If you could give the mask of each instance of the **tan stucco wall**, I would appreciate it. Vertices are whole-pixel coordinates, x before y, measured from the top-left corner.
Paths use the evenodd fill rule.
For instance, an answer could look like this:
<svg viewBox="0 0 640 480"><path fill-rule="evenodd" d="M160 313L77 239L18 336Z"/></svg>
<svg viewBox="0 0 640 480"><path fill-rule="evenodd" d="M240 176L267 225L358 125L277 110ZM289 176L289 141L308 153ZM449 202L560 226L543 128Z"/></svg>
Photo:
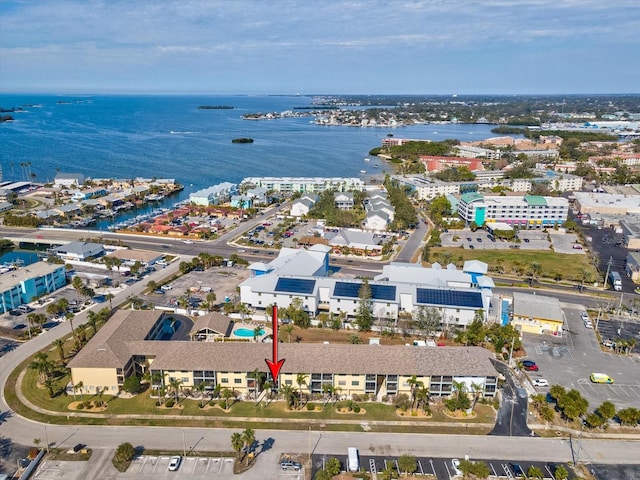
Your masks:
<svg viewBox="0 0 640 480"><path fill-rule="evenodd" d="M75 386L81 382L83 383L83 393L94 395L97 387L102 388L107 387L107 391L104 392L104 395L116 395L119 390L117 379L116 368L71 368L71 374L72 382Z"/></svg>

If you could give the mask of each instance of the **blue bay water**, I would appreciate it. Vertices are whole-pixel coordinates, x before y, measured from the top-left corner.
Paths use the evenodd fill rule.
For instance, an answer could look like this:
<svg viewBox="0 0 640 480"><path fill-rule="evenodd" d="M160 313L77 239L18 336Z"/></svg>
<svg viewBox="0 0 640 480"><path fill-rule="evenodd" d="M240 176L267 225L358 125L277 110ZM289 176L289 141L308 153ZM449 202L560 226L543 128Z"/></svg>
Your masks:
<svg viewBox="0 0 640 480"><path fill-rule="evenodd" d="M363 128L314 125L311 117L251 121L240 118L243 113L278 112L311 105L311 97L297 96L68 96L1 95L0 104L4 109L36 103L13 115L16 121L0 124L0 162L5 180L24 180L21 163L28 162L37 182L52 181L57 171L80 173L93 178L127 178L140 177L173 178L187 187L180 197L185 199L190 192L224 181L237 182L248 176L358 176L361 169L374 170L362 159L389 134L402 138L479 140L492 136L489 125L423 125L394 128ZM235 110L198 110L199 105L232 105ZM232 144L231 140L237 137L254 138L254 144Z"/></svg>

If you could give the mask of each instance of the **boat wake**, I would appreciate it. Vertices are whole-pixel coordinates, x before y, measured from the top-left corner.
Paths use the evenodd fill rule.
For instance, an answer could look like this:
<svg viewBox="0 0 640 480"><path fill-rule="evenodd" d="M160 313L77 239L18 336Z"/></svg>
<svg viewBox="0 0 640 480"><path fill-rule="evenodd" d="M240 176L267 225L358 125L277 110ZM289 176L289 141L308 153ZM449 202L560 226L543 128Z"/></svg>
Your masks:
<svg viewBox="0 0 640 480"><path fill-rule="evenodd" d="M192 131L174 131L172 130L171 129L170 134L196 134L200 132Z"/></svg>

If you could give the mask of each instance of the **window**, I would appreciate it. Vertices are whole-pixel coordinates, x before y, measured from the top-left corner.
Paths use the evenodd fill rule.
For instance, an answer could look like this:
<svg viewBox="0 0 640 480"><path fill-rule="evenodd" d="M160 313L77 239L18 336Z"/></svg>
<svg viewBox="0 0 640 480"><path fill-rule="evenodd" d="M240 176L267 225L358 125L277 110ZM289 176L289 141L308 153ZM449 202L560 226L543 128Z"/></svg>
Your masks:
<svg viewBox="0 0 640 480"><path fill-rule="evenodd" d="M240 384L242 383L242 379L240 378L234 378L234 384Z"/></svg>
<svg viewBox="0 0 640 480"><path fill-rule="evenodd" d="M339 386L346 386L346 380L339 380L338 383Z"/></svg>
<svg viewBox="0 0 640 480"><path fill-rule="evenodd" d="M284 384L287 385L292 385L292 380L285 380Z"/></svg>
<svg viewBox="0 0 640 480"><path fill-rule="evenodd" d="M229 383L229 379L227 378L221 378L221 383Z"/></svg>
<svg viewBox="0 0 640 480"><path fill-rule="evenodd" d="M181 379L181 383L183 383L183 384L188 382L189 380L189 378L187 377L182 377Z"/></svg>

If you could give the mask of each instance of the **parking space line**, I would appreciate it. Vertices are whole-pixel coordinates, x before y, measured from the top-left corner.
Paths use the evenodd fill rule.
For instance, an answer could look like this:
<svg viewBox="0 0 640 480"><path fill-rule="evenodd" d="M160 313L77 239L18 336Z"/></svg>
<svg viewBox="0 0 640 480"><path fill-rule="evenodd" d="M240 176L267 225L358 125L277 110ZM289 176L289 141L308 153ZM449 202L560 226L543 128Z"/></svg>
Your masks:
<svg viewBox="0 0 640 480"><path fill-rule="evenodd" d="M489 467L490 467L492 471L494 476L497 477L499 476L496 471L492 463L490 461L489 463Z"/></svg>

